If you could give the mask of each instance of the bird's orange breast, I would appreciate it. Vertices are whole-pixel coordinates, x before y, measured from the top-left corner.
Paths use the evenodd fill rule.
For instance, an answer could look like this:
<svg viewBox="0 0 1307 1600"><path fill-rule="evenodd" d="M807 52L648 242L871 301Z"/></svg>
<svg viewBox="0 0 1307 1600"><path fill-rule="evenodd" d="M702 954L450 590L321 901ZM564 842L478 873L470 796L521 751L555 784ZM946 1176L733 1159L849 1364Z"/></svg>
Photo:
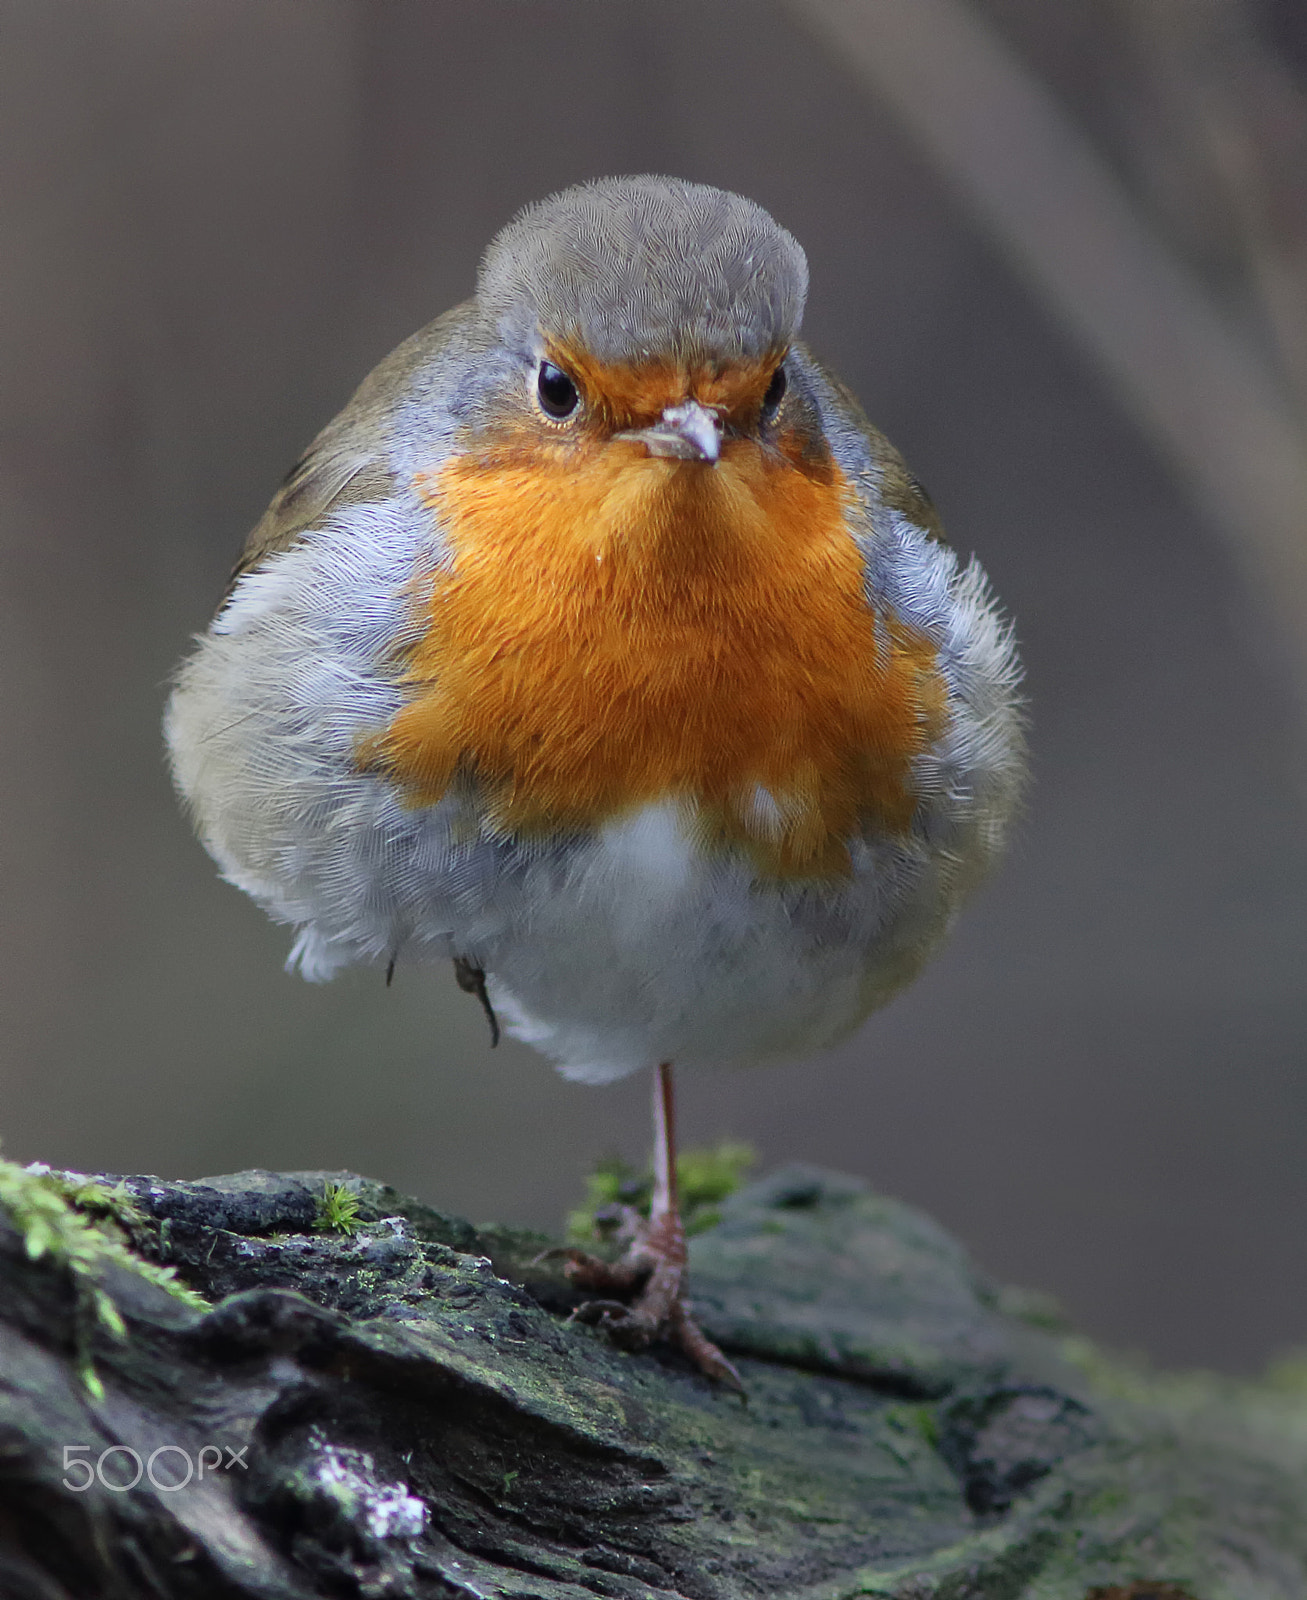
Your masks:
<svg viewBox="0 0 1307 1600"><path fill-rule="evenodd" d="M784 877L830 876L848 870L846 840L864 826L901 832L913 814L911 763L940 724L945 697L932 645L867 605L861 556L846 527L847 485L831 462L814 471L748 440L728 441L717 466L649 458L638 445L609 442L582 455L540 446L458 455L419 485L448 535L452 557L422 599L428 625L406 664L407 702L367 755L419 805L436 802L457 777L473 777L495 827L533 834L591 829L642 804L678 797L686 801L708 841L746 845L762 871Z"/></svg>

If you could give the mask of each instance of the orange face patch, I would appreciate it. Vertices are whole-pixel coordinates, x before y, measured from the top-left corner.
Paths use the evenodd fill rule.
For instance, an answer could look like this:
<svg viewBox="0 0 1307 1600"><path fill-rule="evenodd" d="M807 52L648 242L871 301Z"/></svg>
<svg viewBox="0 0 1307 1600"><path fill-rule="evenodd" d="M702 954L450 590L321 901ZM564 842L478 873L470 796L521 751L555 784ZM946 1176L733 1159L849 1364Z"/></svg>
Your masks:
<svg viewBox="0 0 1307 1600"><path fill-rule="evenodd" d="M546 355L572 378L589 407L591 427L614 429L639 427L655 422L665 408L691 397L707 408L743 424L756 420L768 385L783 353L778 351L774 358L752 364L684 362L668 358L644 361L637 365L601 364L580 349L551 340Z"/></svg>
<svg viewBox="0 0 1307 1600"><path fill-rule="evenodd" d="M835 468L808 474L751 439L728 440L717 465L649 458L639 445L615 441L565 449L536 439L529 448L457 456L419 486L448 533L454 559L434 579L425 605L430 624L406 665L409 700L363 758L402 786L413 804L434 804L460 775L475 778L493 823L504 831L538 834L592 828L646 803L683 796L710 839L749 847L760 870L782 877L825 877L848 872L846 840L864 825L904 831L915 807L909 765L939 726L945 697L932 645L866 606L861 558L845 526L846 487Z"/></svg>

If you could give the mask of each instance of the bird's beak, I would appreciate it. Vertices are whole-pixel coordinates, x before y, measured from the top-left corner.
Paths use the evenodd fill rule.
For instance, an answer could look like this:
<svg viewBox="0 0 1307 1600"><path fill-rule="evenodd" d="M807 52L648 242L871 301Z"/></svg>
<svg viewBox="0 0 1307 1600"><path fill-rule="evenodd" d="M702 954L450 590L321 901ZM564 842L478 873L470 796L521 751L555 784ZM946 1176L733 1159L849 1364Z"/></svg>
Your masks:
<svg viewBox="0 0 1307 1600"><path fill-rule="evenodd" d="M721 424L715 415L696 401L688 400L665 409L658 423L651 427L618 433L615 437L642 443L650 456L716 463L720 454L722 435Z"/></svg>

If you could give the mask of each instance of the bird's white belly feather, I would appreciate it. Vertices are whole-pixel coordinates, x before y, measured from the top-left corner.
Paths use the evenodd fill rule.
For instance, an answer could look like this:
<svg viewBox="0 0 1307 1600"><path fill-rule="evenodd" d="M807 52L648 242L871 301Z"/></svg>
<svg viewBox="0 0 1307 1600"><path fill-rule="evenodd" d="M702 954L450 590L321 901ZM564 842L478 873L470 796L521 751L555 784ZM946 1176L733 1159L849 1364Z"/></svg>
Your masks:
<svg viewBox="0 0 1307 1600"><path fill-rule="evenodd" d="M525 869L518 918L485 952L492 997L513 1032L558 1059L566 1076L599 1083L665 1059L688 1065L736 1061L821 1047L848 1030L871 1008L877 980L903 959L900 941L872 936L880 896L873 881L829 892L828 915L811 915L818 893L758 882L744 860L705 854L695 840L689 809L669 800L607 825L597 836ZM862 938L822 937L829 913L861 925Z"/></svg>

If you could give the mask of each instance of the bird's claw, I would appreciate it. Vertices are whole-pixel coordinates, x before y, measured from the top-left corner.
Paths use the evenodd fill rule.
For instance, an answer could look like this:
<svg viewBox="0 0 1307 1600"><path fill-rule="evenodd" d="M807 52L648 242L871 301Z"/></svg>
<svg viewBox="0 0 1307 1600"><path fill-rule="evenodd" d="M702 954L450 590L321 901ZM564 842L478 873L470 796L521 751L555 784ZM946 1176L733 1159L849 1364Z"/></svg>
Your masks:
<svg viewBox="0 0 1307 1600"><path fill-rule="evenodd" d="M574 1308L567 1321L590 1326L600 1325L609 1326L630 1316L632 1308L623 1301L598 1299L584 1302Z"/></svg>
<svg viewBox="0 0 1307 1600"><path fill-rule="evenodd" d="M715 1344L707 1337L693 1320L684 1304L678 1301L673 1308L671 1316L671 1333L676 1343L701 1373L737 1394L747 1407L748 1394L738 1370Z"/></svg>
<svg viewBox="0 0 1307 1600"><path fill-rule="evenodd" d="M632 1293L648 1274L648 1268L641 1262L622 1260L611 1262L574 1248L568 1248L563 1275L578 1288L609 1293Z"/></svg>
<svg viewBox="0 0 1307 1600"><path fill-rule="evenodd" d="M565 1258L570 1259L584 1254L571 1245L557 1245L544 1248L526 1264L533 1268L548 1262Z"/></svg>
<svg viewBox="0 0 1307 1600"><path fill-rule="evenodd" d="M646 1224L626 1257L614 1263L569 1246L550 1253L566 1256L565 1275L576 1286L609 1294L640 1292L632 1302L600 1297L577 1305L569 1320L602 1328L615 1345L629 1351L643 1351L661 1337L676 1345L701 1373L748 1401L738 1370L694 1322L680 1292L682 1243L669 1260L657 1247L650 1252L650 1230Z"/></svg>

